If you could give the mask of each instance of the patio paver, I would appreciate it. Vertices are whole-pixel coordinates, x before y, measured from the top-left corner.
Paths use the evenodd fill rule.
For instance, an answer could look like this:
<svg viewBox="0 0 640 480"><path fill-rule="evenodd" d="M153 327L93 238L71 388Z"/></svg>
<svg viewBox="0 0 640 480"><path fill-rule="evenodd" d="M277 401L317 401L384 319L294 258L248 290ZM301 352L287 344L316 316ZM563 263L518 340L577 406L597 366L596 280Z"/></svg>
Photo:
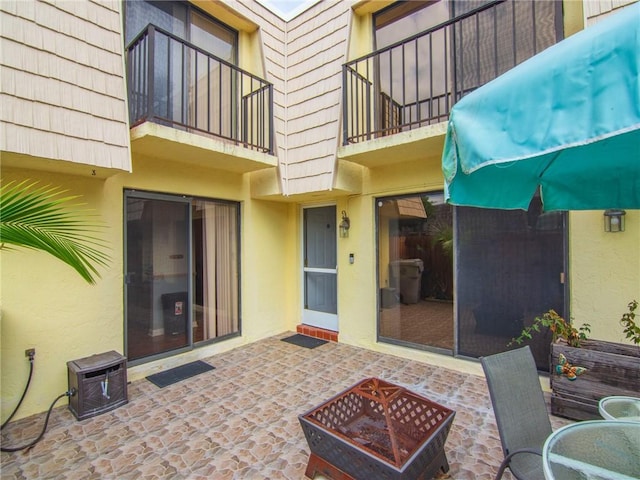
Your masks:
<svg viewBox="0 0 640 480"><path fill-rule="evenodd" d="M204 359L216 369L161 389L144 379L133 382L128 387L129 403L114 410L79 422L65 406L54 409L44 438L31 451L1 454L1 479L216 479L269 479L302 480L310 451L296 417L364 378L374 376L401 385L457 412L445 448L451 468L448 477L457 480L480 480L493 478L502 457L499 439L484 377L462 373L419 362L332 342L313 349L307 349L280 341L288 332ZM13 422L2 433L2 445L21 445L38 436L45 414ZM570 421L551 416L552 426L556 429Z"/></svg>

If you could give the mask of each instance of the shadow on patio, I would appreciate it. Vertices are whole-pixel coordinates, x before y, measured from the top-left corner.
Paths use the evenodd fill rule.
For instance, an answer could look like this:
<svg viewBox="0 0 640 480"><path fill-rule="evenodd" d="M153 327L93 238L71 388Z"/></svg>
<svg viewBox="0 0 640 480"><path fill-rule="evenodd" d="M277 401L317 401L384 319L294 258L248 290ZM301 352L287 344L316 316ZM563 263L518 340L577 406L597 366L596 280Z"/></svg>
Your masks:
<svg viewBox="0 0 640 480"><path fill-rule="evenodd" d="M2 479L243 479L281 479L302 480L309 456L309 450L297 416L364 378L375 377L403 386L457 412L445 448L450 466L449 478L460 480L492 479L503 456L484 377L470 375L338 343L329 343L311 350L280 341L289 334L282 334L205 359L216 369L161 389L145 379L130 383L128 393L129 403L115 410L78 422L66 406L54 409L44 438L30 452L2 453ZM13 422L2 434L3 445L21 445L36 437L42 428L44 414ZM569 422L551 416L554 429ZM504 478L512 478L507 471Z"/></svg>

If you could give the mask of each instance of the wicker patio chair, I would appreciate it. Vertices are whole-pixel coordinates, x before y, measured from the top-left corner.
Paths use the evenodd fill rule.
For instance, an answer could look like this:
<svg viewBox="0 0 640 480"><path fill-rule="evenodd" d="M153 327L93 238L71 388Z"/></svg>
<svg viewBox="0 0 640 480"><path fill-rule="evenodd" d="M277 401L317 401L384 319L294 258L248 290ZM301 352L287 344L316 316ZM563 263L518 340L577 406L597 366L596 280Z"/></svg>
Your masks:
<svg viewBox="0 0 640 480"><path fill-rule="evenodd" d="M529 346L481 358L482 366L484 370L505 458L502 462L495 479L500 479L507 467L518 480L540 480L544 478L542 456L542 447L548 436L553 433L535 362Z"/></svg>

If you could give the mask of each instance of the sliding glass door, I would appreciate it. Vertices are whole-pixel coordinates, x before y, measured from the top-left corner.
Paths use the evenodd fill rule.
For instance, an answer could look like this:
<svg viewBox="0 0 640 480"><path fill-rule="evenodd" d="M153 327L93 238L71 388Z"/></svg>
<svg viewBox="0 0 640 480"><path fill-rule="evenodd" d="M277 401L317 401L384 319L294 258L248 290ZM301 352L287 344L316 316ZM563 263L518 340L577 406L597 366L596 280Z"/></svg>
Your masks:
<svg viewBox="0 0 640 480"><path fill-rule="evenodd" d="M452 237L453 207L445 203L441 191L407 196L386 197L377 199L378 258L379 310L378 336L384 341L423 349L428 348L450 354L454 349L454 321L453 242Z"/></svg>
<svg viewBox="0 0 640 480"><path fill-rule="evenodd" d="M192 207L193 214L194 288L194 342L208 340L238 333L239 329L238 248L238 205L228 203L218 203L205 200L194 200Z"/></svg>
<svg viewBox="0 0 640 480"><path fill-rule="evenodd" d="M566 227L564 212L544 212L540 196L534 197L528 210L497 210L466 207L453 207L445 203L442 192L377 198L376 202L379 288L378 336L382 341L466 357L477 358L519 347L512 340L540 314L552 308L566 319L565 302ZM531 347L538 369L545 372L549 370L550 335L541 333L525 343Z"/></svg>
<svg viewBox="0 0 640 480"><path fill-rule="evenodd" d="M125 193L125 312L127 357L129 361L144 361L190 348L199 342L205 342L239 333L239 251L238 247L239 207L237 203L131 191Z"/></svg>

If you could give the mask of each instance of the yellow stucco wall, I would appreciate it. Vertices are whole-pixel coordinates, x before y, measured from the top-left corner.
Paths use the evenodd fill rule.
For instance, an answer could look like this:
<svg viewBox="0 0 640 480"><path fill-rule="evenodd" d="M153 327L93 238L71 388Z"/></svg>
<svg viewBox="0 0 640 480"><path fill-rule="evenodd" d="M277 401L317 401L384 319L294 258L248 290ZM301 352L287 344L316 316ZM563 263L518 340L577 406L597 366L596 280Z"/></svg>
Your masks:
<svg viewBox="0 0 640 480"><path fill-rule="evenodd" d="M254 340L295 328L299 308L295 270L297 259L293 253L297 246L296 209L290 204L252 200L248 196L249 182L245 176L155 160L151 158L134 158L134 173L117 175L105 180L28 171L2 169L2 180L30 178L66 188L98 213L107 226L102 236L112 246L110 267L100 270L102 277L95 286L88 285L69 267L47 254L27 250L3 251L1 279L1 353L2 419L6 418L16 405L26 382L29 365L24 352L28 348L36 348L34 376L27 396L15 419L46 410L55 397L67 390L67 361L111 350L123 353L123 189L128 188L241 201L242 218L241 289L242 337L199 348L185 354L133 367L128 370L130 380L141 378L153 372L217 353Z"/></svg>
<svg viewBox="0 0 640 480"><path fill-rule="evenodd" d="M370 53L373 47L373 29L372 14L353 14L351 20L349 36L349 45L347 55L347 60L351 60Z"/></svg>
<svg viewBox="0 0 640 480"><path fill-rule="evenodd" d="M100 270L102 277L95 286L90 286L73 270L48 254L27 250L1 251L2 264L1 281L2 286L1 311L2 419L6 418L15 406L26 383L29 365L24 352L28 348L36 348L33 379L25 401L15 418L46 410L55 397L67 390L66 361L113 349L122 351L123 324L122 319L122 287L121 260L119 226L114 224L113 228L105 229L102 237L115 247L109 253L114 260L112 268ZM2 181L27 178L69 189L70 194L83 195L81 200L98 213L109 223L109 199L103 194L104 182L81 177L2 170Z"/></svg>
<svg viewBox="0 0 640 480"><path fill-rule="evenodd" d="M634 299L640 301L640 211L630 209L626 214L626 232L610 233L604 232L603 219L603 211L573 212L570 215L570 236L569 249L571 304L571 316L576 324L587 323L591 325L591 337L614 342L628 342L625 338L619 321L623 313L627 312L627 304Z"/></svg>
<svg viewBox="0 0 640 480"><path fill-rule="evenodd" d="M565 38L583 29L584 27L584 9L581 1L569 0L565 0L563 3L563 29Z"/></svg>

